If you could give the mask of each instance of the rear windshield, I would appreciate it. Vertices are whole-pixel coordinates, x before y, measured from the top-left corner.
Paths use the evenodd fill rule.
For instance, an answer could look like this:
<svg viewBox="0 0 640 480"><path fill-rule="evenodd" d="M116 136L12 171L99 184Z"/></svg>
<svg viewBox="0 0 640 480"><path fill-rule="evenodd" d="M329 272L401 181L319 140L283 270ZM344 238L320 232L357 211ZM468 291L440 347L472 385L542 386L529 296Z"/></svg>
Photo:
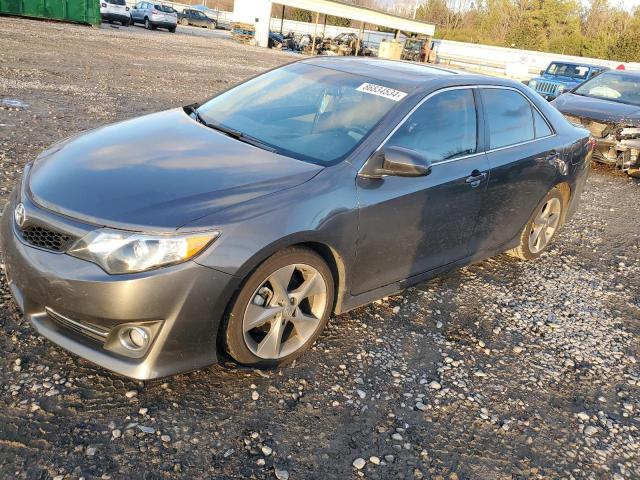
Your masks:
<svg viewBox="0 0 640 480"><path fill-rule="evenodd" d="M167 13L171 13L174 11L172 7L169 6L156 4L154 7L157 10Z"/></svg>
<svg viewBox="0 0 640 480"><path fill-rule="evenodd" d="M569 64L553 63L548 67L547 73L554 75L565 76L578 79L586 79L589 73L590 67L586 66Z"/></svg>
<svg viewBox="0 0 640 480"><path fill-rule="evenodd" d="M109 0L108 4L109 3L114 5L118 5L125 6L126 4L126 0Z"/></svg>

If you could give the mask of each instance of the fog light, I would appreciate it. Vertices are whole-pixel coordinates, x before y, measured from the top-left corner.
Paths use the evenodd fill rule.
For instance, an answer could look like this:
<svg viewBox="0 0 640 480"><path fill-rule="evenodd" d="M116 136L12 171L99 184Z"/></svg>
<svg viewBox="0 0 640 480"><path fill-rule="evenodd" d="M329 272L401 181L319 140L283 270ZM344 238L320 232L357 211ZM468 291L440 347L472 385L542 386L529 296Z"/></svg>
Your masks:
<svg viewBox="0 0 640 480"><path fill-rule="evenodd" d="M139 327L131 327L123 329L120 333L120 341L123 346L128 349L133 350L140 350L146 347L148 343L149 339L149 335L146 329Z"/></svg>

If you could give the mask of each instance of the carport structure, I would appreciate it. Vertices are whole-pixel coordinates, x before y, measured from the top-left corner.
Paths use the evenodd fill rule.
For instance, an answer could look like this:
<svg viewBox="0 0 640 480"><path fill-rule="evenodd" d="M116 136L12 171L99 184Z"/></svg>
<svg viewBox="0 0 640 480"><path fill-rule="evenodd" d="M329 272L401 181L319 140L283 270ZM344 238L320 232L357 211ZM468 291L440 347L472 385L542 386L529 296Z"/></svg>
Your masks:
<svg viewBox="0 0 640 480"><path fill-rule="evenodd" d="M235 0L233 16L234 21L252 24L255 26L255 37L257 45L267 47L270 27L271 14L273 5L278 5L284 7L293 7L313 12L317 31L320 14L346 18L360 23L360 39L366 23L389 28L397 32L401 31L407 34L415 34L433 37L435 30L435 25L429 23L402 17L392 14L335 0Z"/></svg>

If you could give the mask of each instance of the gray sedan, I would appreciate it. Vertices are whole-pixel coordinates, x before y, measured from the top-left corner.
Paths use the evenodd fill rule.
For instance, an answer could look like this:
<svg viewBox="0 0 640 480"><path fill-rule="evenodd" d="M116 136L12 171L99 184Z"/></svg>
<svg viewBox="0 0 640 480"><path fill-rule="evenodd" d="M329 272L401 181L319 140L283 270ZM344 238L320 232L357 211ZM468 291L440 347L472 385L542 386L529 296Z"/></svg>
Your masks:
<svg viewBox="0 0 640 480"><path fill-rule="evenodd" d="M313 345L332 315L345 312L451 269L507 251L519 259L532 260L540 256L575 210L587 176L593 144L587 131L571 125L560 113L527 87L507 80L456 74L427 66L382 60L328 57L303 60L268 72L203 102L109 125L54 144L28 166L3 215L0 230L8 285L17 304L39 333L70 351L110 370L139 379L157 378L209 365L224 355L251 367L275 367L291 361Z"/></svg>

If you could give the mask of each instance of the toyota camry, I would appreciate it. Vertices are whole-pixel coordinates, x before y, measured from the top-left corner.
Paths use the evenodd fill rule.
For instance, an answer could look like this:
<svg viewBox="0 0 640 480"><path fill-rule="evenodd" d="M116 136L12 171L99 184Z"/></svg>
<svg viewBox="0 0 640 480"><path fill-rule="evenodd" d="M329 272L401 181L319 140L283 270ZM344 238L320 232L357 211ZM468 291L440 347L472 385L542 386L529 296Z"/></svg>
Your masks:
<svg viewBox="0 0 640 480"><path fill-rule="evenodd" d="M329 318L428 279L444 271L504 252L528 261L541 255L574 211L587 177L593 142L588 132L567 122L559 112L526 86L507 80L456 73L422 65L384 60L328 57L298 61L259 75L198 105L172 109L98 128L52 145L29 164L4 211L0 229L7 280L17 305L39 333L71 352L122 375L140 379L156 378L206 366L228 357L246 366L271 368L291 362L311 346L321 334Z"/></svg>

